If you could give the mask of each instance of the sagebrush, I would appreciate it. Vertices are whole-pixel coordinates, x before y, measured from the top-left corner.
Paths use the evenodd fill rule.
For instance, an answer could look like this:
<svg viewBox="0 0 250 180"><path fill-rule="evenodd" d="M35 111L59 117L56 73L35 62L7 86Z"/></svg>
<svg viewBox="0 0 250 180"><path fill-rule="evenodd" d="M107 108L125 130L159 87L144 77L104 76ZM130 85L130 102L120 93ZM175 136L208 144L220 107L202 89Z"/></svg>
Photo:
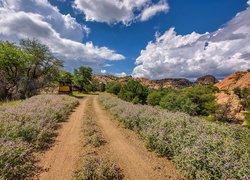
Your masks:
<svg viewBox="0 0 250 180"><path fill-rule="evenodd" d="M216 122L208 122L198 117L193 117L184 113L177 112L175 113L171 112L155 107L143 105L135 105L110 95L100 95L99 98L100 102L128 128L137 132L145 142L148 148L155 151L160 155L172 159L188 178L195 179L242 179L250 177L250 136L250 130L235 124L228 124Z"/></svg>
<svg viewBox="0 0 250 180"><path fill-rule="evenodd" d="M0 111L0 179L20 179L27 178L30 174L33 168L34 159L33 152L40 150L48 146L52 139L58 122L65 119L68 113L78 104L78 100L72 97L64 95L38 95L19 103L17 103L11 106L1 106Z"/></svg>

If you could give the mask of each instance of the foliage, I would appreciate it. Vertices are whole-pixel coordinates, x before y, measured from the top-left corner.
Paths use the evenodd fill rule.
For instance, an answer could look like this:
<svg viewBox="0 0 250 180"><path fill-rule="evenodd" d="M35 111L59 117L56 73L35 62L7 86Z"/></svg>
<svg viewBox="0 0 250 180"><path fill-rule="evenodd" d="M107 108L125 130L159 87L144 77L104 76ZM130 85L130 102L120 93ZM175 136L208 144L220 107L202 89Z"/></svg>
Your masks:
<svg viewBox="0 0 250 180"><path fill-rule="evenodd" d="M59 73L59 70L62 66L62 62L53 56L48 47L35 40L24 39L20 41L20 46L16 46L15 44L7 42L0 42L0 83L1 87L0 91L0 98L22 99L37 94L40 89L47 86L56 81Z"/></svg>
<svg viewBox="0 0 250 180"><path fill-rule="evenodd" d="M233 116L232 118L231 112L230 114L232 108L231 99L229 99L228 102L227 102L223 104L219 105L217 110L216 113L211 116L212 118L211 120L219 121L224 122L229 122L233 121Z"/></svg>
<svg viewBox="0 0 250 180"><path fill-rule="evenodd" d="M185 112L192 115L196 115L197 111L197 105L192 102L187 96L182 94L178 94L174 92L170 92L163 97L160 102L160 106L165 109L167 109L170 111L178 112L177 111Z"/></svg>
<svg viewBox="0 0 250 180"><path fill-rule="evenodd" d="M100 160L96 158L89 158L87 159L86 159L83 165L79 171L75 173L75 175L73 179L78 180L119 180L123 179L124 176L123 175L120 168L117 167L117 165L105 159L102 159Z"/></svg>
<svg viewBox="0 0 250 180"><path fill-rule="evenodd" d="M241 89L239 87L235 87L233 90L234 94L238 96L240 99L241 97Z"/></svg>
<svg viewBox="0 0 250 180"><path fill-rule="evenodd" d="M0 109L0 156L0 177L4 179L12 179L18 177L21 179L26 173L27 177L33 162L33 158L31 152L35 150L39 150L44 148L48 146L52 139L58 121L63 120L72 109L78 104L78 100L72 97L64 95L38 95L40 96L35 96L22 102L9 106L2 105ZM7 167L13 170L8 173L6 169Z"/></svg>
<svg viewBox="0 0 250 180"><path fill-rule="evenodd" d="M193 87L184 89L183 91L184 95L188 97L196 106L197 104L196 114L200 115L204 115L206 116L215 113L217 108L217 105L215 101L215 97L214 93L219 91L219 89L218 88L211 85L202 86L198 85Z"/></svg>
<svg viewBox="0 0 250 180"><path fill-rule="evenodd" d="M25 143L18 139L14 141L9 141L5 139L0 139L0 179L24 179L32 175L32 174L34 167L33 165L35 161L35 157L32 154L32 149Z"/></svg>
<svg viewBox="0 0 250 180"><path fill-rule="evenodd" d="M245 122L243 124L244 126L249 127L250 127L250 88L243 88L241 91L241 97L242 95L241 103L243 106L245 110Z"/></svg>
<svg viewBox="0 0 250 180"><path fill-rule="evenodd" d="M159 105L162 97L166 94L164 91L158 90L154 90L150 92L147 97L147 104L154 106Z"/></svg>
<svg viewBox="0 0 250 180"><path fill-rule="evenodd" d="M72 84L73 80L73 75L69 72L65 71L61 71L60 74L58 81L60 84L65 85Z"/></svg>
<svg viewBox="0 0 250 180"><path fill-rule="evenodd" d="M95 91L104 92L106 89L106 85L104 83L100 82L99 82L96 80L92 80L92 91L95 92Z"/></svg>
<svg viewBox="0 0 250 180"><path fill-rule="evenodd" d="M106 91L113 94L118 95L120 91L122 86L121 85L119 82L114 82L107 84L106 89Z"/></svg>
<svg viewBox="0 0 250 180"><path fill-rule="evenodd" d="M80 68L74 70L74 79L73 81L76 86L79 90L79 91L83 92L87 92L91 91L92 87L91 85L92 75L92 69L89 67L84 67L83 66L79 67Z"/></svg>
<svg viewBox="0 0 250 180"><path fill-rule="evenodd" d="M172 159L188 178L193 179L242 179L250 177L249 166L250 159L249 152L250 143L249 136L250 130L235 124L228 124L217 122L209 122L197 117L193 117L183 113L178 112L174 113L156 107L141 105L134 105L109 95L100 95L99 99L103 105L127 127L137 132L145 142L147 147L152 150L154 150L160 155Z"/></svg>
<svg viewBox="0 0 250 180"><path fill-rule="evenodd" d="M166 92L164 96L161 99L159 105L163 108L174 112L178 111L185 112L191 115L203 115L207 116L216 112L217 106L215 99L214 92L218 92L218 89L210 85L203 86L201 85L196 85L196 86L183 89L179 90L174 90ZM152 100L157 100L156 98Z"/></svg>
<svg viewBox="0 0 250 180"><path fill-rule="evenodd" d="M130 79L126 84L122 86L121 90L118 95L121 99L131 102L135 103L136 104L138 103L145 104L147 99L148 93L148 88L144 86L137 81L132 79Z"/></svg>

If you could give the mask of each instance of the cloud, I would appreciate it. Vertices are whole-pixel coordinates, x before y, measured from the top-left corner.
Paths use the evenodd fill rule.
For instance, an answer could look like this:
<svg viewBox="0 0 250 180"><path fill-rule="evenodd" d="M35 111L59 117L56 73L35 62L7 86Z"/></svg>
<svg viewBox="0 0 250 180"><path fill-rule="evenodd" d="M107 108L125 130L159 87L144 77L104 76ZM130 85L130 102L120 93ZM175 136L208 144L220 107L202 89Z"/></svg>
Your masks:
<svg viewBox="0 0 250 180"><path fill-rule="evenodd" d="M74 3L75 8L81 11L85 14L85 19L88 21L93 21L102 22L110 24L114 24L120 22L126 25L128 25L133 22L138 20L145 21L160 12L167 12L169 8L166 0L161 0L157 3L154 3L150 0L94 0L75 0Z"/></svg>
<svg viewBox="0 0 250 180"><path fill-rule="evenodd" d="M114 75L118 77L122 77L129 76L124 72L120 72L122 73L115 73Z"/></svg>
<svg viewBox="0 0 250 180"><path fill-rule="evenodd" d="M140 19L142 21L146 21L157 14L157 13L162 12L167 12L169 8L168 4L164 1L160 1L159 3L148 7L149 8L145 8L142 12Z"/></svg>
<svg viewBox="0 0 250 180"><path fill-rule="evenodd" d="M171 77L185 77L190 79L207 74L212 74L220 78L221 78L235 71L248 69L250 66L250 55L249 57L250 49L250 7L248 9L238 14L222 28L212 33L199 34L194 32L187 35L177 35L173 27L171 28L162 35L157 34L155 41L149 42L145 49L141 51L140 55L136 60L136 66L133 71L133 76L138 77L143 77L153 79L159 79Z"/></svg>
<svg viewBox="0 0 250 180"><path fill-rule="evenodd" d="M101 70L102 75L103 74L106 74L108 72L105 70Z"/></svg>
<svg viewBox="0 0 250 180"><path fill-rule="evenodd" d="M54 54L65 61L65 66L72 69L78 66L87 64L93 66L103 64L105 60L120 60L125 59L125 57L106 47L100 47L94 46L92 42L81 43L84 35L88 34L90 30L85 26L80 25L74 18L69 15L64 15L59 12L57 8L53 6L46 0L28 0L24 1L0 0L0 40L7 40L17 42L22 38L35 38L49 46Z"/></svg>

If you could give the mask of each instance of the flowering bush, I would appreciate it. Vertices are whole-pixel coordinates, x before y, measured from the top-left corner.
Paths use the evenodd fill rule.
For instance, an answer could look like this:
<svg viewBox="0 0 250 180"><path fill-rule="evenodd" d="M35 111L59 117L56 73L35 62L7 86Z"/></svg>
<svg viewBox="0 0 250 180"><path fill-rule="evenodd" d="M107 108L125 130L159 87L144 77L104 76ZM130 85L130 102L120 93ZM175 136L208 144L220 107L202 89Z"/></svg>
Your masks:
<svg viewBox="0 0 250 180"><path fill-rule="evenodd" d="M1 106L0 111L0 179L5 179L20 178L28 176L28 172L32 167L32 163L34 159L31 152L45 148L51 140L58 121L65 119L68 113L78 104L78 100L72 97L64 95L38 95L40 96L35 96L20 103L17 103L11 106Z"/></svg>
<svg viewBox="0 0 250 180"><path fill-rule="evenodd" d="M117 117L126 127L135 131L140 135L149 149L155 151L160 155L165 156L173 160L188 178L195 179L241 179L250 177L250 157L249 153L250 147L249 129L237 125L209 122L197 117L193 117L186 114L178 112L174 113L155 107L139 105L134 105L119 99L110 95L100 95L99 99L105 108L109 109L111 113Z"/></svg>

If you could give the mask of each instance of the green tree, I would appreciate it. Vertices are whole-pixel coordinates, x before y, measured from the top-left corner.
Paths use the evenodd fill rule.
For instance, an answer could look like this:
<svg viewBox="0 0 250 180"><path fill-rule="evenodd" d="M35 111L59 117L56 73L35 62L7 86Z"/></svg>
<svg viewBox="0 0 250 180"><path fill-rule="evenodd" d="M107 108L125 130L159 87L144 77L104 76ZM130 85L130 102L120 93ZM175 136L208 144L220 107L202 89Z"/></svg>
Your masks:
<svg viewBox="0 0 250 180"><path fill-rule="evenodd" d="M72 84L73 80L73 74L72 74L69 72L65 71L61 71L60 74L60 76L58 80L60 84L67 85L68 84Z"/></svg>
<svg viewBox="0 0 250 180"><path fill-rule="evenodd" d="M120 98L130 102L136 103L140 103L145 104L147 99L148 93L148 88L139 83L138 81L131 79L126 84L122 86L121 90L118 95Z"/></svg>
<svg viewBox="0 0 250 180"><path fill-rule="evenodd" d="M20 46L16 46L15 44L7 42L0 42L0 68L1 78L0 83L3 83L4 79L4 87L7 91L7 93L9 98L18 99L28 97L37 94L40 89L47 86L51 85L51 83L56 81L59 73L59 70L62 66L62 62L53 56L48 47L35 40L24 39L20 41Z"/></svg>
<svg viewBox="0 0 250 180"><path fill-rule="evenodd" d="M216 109L217 109L217 105L215 101L215 92L218 92L218 88L211 85L201 86L202 85L198 85L193 87L183 89L181 93L182 93L190 99L193 103L197 105L197 110L196 114L199 115L203 115L207 116L207 115L215 113Z"/></svg>
<svg viewBox="0 0 250 180"><path fill-rule="evenodd" d="M97 91L104 92L106 88L106 85L104 83L100 82L97 80L93 79L92 82L92 91Z"/></svg>
<svg viewBox="0 0 250 180"><path fill-rule="evenodd" d="M121 85L119 82L114 82L107 84L106 89L106 91L113 94L118 95L120 91L122 86Z"/></svg>
<svg viewBox="0 0 250 180"><path fill-rule="evenodd" d="M171 92L169 93L168 93L161 99L160 104L161 107L170 111L175 111L173 112L180 111L185 112L192 115L196 115L197 111L197 105L192 102L188 97L183 94L182 94L175 92Z"/></svg>
<svg viewBox="0 0 250 180"><path fill-rule="evenodd" d="M20 42L21 49L26 53L30 55L29 61L26 61L25 68L25 77L21 83L20 83L22 87L21 89L26 92L24 96L31 96L37 93L38 90L52 85L53 84L57 82L58 78L60 75L60 70L63 66L63 61L60 60L55 57L52 53L48 46L45 45L39 42L38 40L34 39L22 39Z"/></svg>
<svg viewBox="0 0 250 180"><path fill-rule="evenodd" d="M159 105L160 102L162 97L166 94L164 91L158 90L154 90L148 94L147 99L147 103L150 105L154 106Z"/></svg>
<svg viewBox="0 0 250 180"><path fill-rule="evenodd" d="M74 79L73 81L76 86L79 90L79 91L83 92L87 92L91 91L92 87L91 83L92 79L92 69L90 67L86 67L83 66L79 67L80 68L74 70Z"/></svg>
<svg viewBox="0 0 250 180"><path fill-rule="evenodd" d="M24 75L26 62L30 60L31 55L28 54L24 52L14 44L9 42L0 42L0 68L2 79L1 77L2 84L4 80L5 82L5 89L10 93L9 91L15 87L20 80Z"/></svg>

